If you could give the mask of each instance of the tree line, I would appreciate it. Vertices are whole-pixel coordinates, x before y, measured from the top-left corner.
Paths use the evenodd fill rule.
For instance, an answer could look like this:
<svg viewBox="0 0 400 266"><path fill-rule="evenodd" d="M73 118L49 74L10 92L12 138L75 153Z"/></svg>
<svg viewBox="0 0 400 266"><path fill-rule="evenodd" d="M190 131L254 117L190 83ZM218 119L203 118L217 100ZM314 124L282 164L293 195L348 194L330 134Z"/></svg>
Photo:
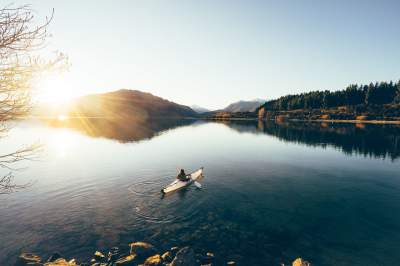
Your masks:
<svg viewBox="0 0 400 266"><path fill-rule="evenodd" d="M301 109L315 109L332 108L340 106L372 105L379 105L400 103L400 79L396 84L392 81L388 82L381 82L371 83L368 85L361 85L355 84L349 85L345 90L331 91L326 90L324 91L315 91L293 95L289 95L283 96L277 99L268 101L263 105L266 110L277 111L283 111Z"/></svg>

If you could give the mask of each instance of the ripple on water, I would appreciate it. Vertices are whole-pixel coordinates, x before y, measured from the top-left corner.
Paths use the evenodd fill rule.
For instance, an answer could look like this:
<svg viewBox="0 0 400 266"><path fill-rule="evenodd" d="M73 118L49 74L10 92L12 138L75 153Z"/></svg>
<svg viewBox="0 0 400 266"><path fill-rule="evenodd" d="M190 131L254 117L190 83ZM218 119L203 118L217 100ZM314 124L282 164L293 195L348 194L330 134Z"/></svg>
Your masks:
<svg viewBox="0 0 400 266"><path fill-rule="evenodd" d="M198 192L193 185L165 196L161 194L160 189L166 185L170 180L169 178L167 182L165 178L160 178L158 179L148 180L134 183L130 185L128 189L132 194L134 206L132 208L139 220L144 222L161 224L176 223L181 223L187 221L193 220L193 217L197 217L200 210L200 205L205 201L199 190Z"/></svg>

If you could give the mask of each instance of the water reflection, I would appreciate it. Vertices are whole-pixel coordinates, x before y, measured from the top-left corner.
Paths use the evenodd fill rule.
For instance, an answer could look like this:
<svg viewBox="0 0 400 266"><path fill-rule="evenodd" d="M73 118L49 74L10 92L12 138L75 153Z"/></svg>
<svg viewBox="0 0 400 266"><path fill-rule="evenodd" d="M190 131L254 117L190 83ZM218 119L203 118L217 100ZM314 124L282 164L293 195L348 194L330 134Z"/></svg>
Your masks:
<svg viewBox="0 0 400 266"><path fill-rule="evenodd" d="M218 251L218 257L237 261L238 265L278 265L302 255L317 265L370 265L372 260L377 265L395 265L400 260L395 250L400 240L400 181L398 177L399 161L366 159L321 149L309 149L295 144L333 147L350 152L364 151L368 154L385 154L397 159L399 127L390 126L296 123L280 124L249 122L239 122L223 124L184 121L162 120L144 123L115 123L92 119L72 121L68 118L63 121L47 121L57 128L48 128L36 123L21 123L12 130L7 140L13 147L22 141L30 143L40 137L48 140L48 156L40 163L34 162L24 171L18 173L18 181L37 179L35 186L28 190L1 198L0 211L0 265L7 265L22 252L37 252L47 259L55 250L68 258L76 257L78 261L89 260L95 250L105 251L114 246L126 247L126 243L141 240L154 244L162 251L174 246L190 246L201 253ZM203 164L206 168L206 176L202 182L203 188L199 191L193 186L163 198L159 190L172 181L177 168L195 169ZM127 145L99 138L86 137L82 134L117 139L121 141L148 138L168 129L194 122L196 126L187 126L170 130L160 137L132 145ZM103 130L110 133L97 135L93 134ZM69 125L76 130L63 129Z"/></svg>
<svg viewBox="0 0 400 266"><path fill-rule="evenodd" d="M53 134L49 135L48 140L46 144L47 147L51 147L57 157L63 158L64 157L71 151L76 148L79 142L79 138L74 134L65 130L61 130L63 131L56 132Z"/></svg>
<svg viewBox="0 0 400 266"><path fill-rule="evenodd" d="M365 156L370 156L382 158L390 158L395 161L400 155L400 125L394 125L355 124L345 123L327 123L305 122L291 122L277 123L270 121L264 122L244 121L226 122L225 124L238 132L262 133L274 136L284 141L322 147L331 146L335 147L347 154L361 154Z"/></svg>
<svg viewBox="0 0 400 266"><path fill-rule="evenodd" d="M295 122L286 122L278 123L270 121L226 121L222 123L238 132L247 133L272 135L279 138L280 140L321 147L332 146L337 148L347 154L361 154L365 156L371 156L379 158L390 158L395 161L400 155L400 125L385 125L363 124L337 123ZM197 120L187 119L180 120L172 119L157 119L135 120L134 118L121 120L102 118L71 118L67 119L50 119L45 121L52 127L72 129L89 136L94 137L102 137L117 140L121 142L132 142L146 139L150 139L164 131L192 124Z"/></svg>
<svg viewBox="0 0 400 266"><path fill-rule="evenodd" d="M196 120L188 119L183 119L179 120L173 119L136 119L133 117L130 119L119 119L78 117L80 118L56 119L49 119L45 120L48 125L52 127L73 129L91 137L101 137L116 140L122 142L129 142L138 141L146 139L150 139L155 136L164 131L192 124Z"/></svg>

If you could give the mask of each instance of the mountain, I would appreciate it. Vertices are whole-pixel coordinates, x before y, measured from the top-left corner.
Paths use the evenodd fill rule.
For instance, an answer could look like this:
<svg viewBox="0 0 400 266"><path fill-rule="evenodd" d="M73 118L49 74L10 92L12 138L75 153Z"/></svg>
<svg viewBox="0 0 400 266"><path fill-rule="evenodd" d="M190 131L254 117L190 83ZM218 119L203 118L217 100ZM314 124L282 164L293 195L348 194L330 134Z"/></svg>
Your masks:
<svg viewBox="0 0 400 266"><path fill-rule="evenodd" d="M240 101L233 103L229 105L225 108L220 111L233 113L240 112L253 112L260 106L264 103L265 103L265 100L257 99L258 100L248 101Z"/></svg>
<svg viewBox="0 0 400 266"><path fill-rule="evenodd" d="M197 113L188 106L180 105L154 95L136 90L121 89L117 91L98 94L87 95L76 99L69 111L69 115L76 116L101 117L105 117L109 119L134 119L143 121L150 118L175 118L196 117Z"/></svg>
<svg viewBox="0 0 400 266"><path fill-rule="evenodd" d="M190 106L193 110L200 114L208 112L210 112L210 110L206 108L196 105L191 105L193 106Z"/></svg>

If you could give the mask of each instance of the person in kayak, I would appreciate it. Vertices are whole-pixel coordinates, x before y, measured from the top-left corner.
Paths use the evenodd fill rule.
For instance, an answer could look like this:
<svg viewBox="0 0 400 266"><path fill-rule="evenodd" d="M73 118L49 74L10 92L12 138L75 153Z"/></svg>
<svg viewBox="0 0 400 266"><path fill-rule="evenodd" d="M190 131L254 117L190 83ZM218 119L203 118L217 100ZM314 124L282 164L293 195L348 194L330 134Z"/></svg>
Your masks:
<svg viewBox="0 0 400 266"><path fill-rule="evenodd" d="M176 177L181 181L188 181L189 179L189 178L186 174L184 170L185 169L181 169L179 175Z"/></svg>

